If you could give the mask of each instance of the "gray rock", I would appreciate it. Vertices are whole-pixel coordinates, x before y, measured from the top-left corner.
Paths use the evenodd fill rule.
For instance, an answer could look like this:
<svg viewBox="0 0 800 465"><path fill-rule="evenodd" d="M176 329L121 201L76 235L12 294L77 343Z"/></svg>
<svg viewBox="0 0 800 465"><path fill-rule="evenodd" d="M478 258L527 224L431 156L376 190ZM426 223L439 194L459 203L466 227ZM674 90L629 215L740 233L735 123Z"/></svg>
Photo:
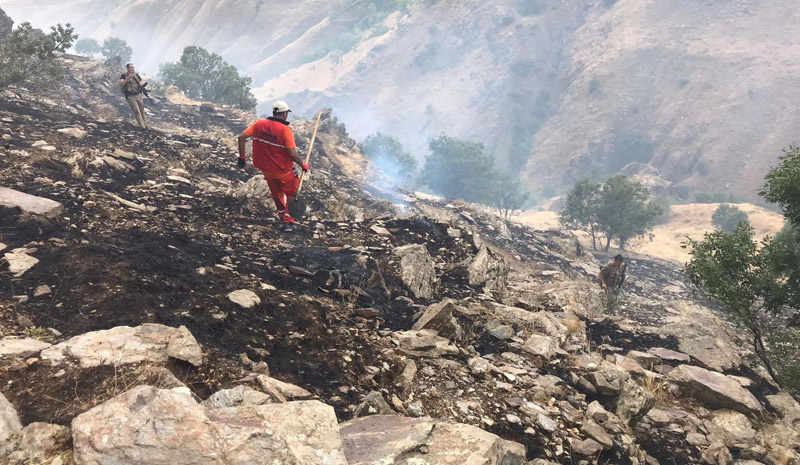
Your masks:
<svg viewBox="0 0 800 465"><path fill-rule="evenodd" d="M14 407L1 392L0 395L0 444L13 435L18 433L23 429L17 413Z"/></svg>
<svg viewBox="0 0 800 465"><path fill-rule="evenodd" d="M711 408L725 409L729 408L745 414L759 414L762 410L762 406L754 396L737 382L724 374L714 372L698 367L686 365L681 365L669 373L668 378L679 386L684 393L696 398Z"/></svg>
<svg viewBox="0 0 800 465"><path fill-rule="evenodd" d="M63 205L58 202L48 199L31 195L3 187L0 187L0 205L10 208L19 208L25 213L37 216L41 216L48 219L53 219L61 215L63 211Z"/></svg>
<svg viewBox="0 0 800 465"><path fill-rule="evenodd" d="M29 255L25 251L19 250L21 251L13 251L4 254L4 257L9 267L9 272L15 277L20 277L39 262L38 259Z"/></svg>
<svg viewBox="0 0 800 465"><path fill-rule="evenodd" d="M422 404L418 401L413 403L412 403L407 406L407 411L411 417L419 418L424 416L424 412Z"/></svg>
<svg viewBox="0 0 800 465"><path fill-rule="evenodd" d="M728 448L752 442L756 436L756 432L745 415L736 411L726 409L713 412L711 419L704 422L705 426L710 433L711 442L720 441L724 443Z"/></svg>
<svg viewBox="0 0 800 465"><path fill-rule="evenodd" d="M574 453L589 457L593 457L600 453L603 449L603 446L598 442L590 438L582 440L575 438L569 438L570 447Z"/></svg>
<svg viewBox="0 0 800 465"><path fill-rule="evenodd" d="M226 296L230 301L242 307L247 309L255 307L261 303L261 299L254 292L244 289L233 291Z"/></svg>
<svg viewBox="0 0 800 465"><path fill-rule="evenodd" d="M464 464L477 465L522 465L525 461L525 448L520 444L502 439L477 427L424 418L414 419L404 417L379 415L356 419L341 425L341 433L348 465L403 465L415 463L430 465Z"/></svg>
<svg viewBox="0 0 800 465"><path fill-rule="evenodd" d="M160 363L166 362L169 357L178 358L198 366L202 361L202 349L185 327L173 328L157 324L144 324L137 327L122 326L106 330L92 332L77 336L48 348L41 352L41 357L55 365L68 363L74 360L83 368L105 365L120 365L143 362Z"/></svg>
<svg viewBox="0 0 800 465"><path fill-rule="evenodd" d="M266 393L272 397L275 402L284 402L296 400L305 400L313 397L312 393L298 386L280 381L265 375L258 375L257 380L258 384Z"/></svg>
<svg viewBox="0 0 800 465"><path fill-rule="evenodd" d="M275 463L305 465L319 464L330 465L346 465L334 409L317 401L308 401L229 408L217 408L200 405L184 389L163 390L147 386L138 386L76 417L72 423L75 462L79 464L152 465L243 465L257 463L270 464Z"/></svg>
<svg viewBox="0 0 800 465"><path fill-rule="evenodd" d="M543 430L552 433L556 431L558 427L558 423L554 420L548 416L541 413L539 413L536 418L536 424Z"/></svg>
<svg viewBox="0 0 800 465"><path fill-rule="evenodd" d="M455 302L450 299L446 299L438 303L430 305L423 314L412 327L413 330L418 330L427 329L436 330L440 336L450 339L455 339L460 337L462 332L461 327L453 316L453 312L456 307Z"/></svg>
<svg viewBox="0 0 800 465"><path fill-rule="evenodd" d="M477 376L482 377L486 376L489 372L491 368L491 364L485 359L481 357L472 357L468 362L468 366L472 374Z"/></svg>
<svg viewBox="0 0 800 465"><path fill-rule="evenodd" d="M585 377L595 388L601 394L608 396L618 396L622 391L625 384L630 378L628 372L623 368L604 361L601 365L600 369L594 372L588 373Z"/></svg>
<svg viewBox="0 0 800 465"><path fill-rule="evenodd" d="M394 253L400 257L400 266L401 278L404 284L416 299L432 299L435 295L438 279L436 276L435 265L425 246L421 244L409 244L395 249Z"/></svg>
<svg viewBox="0 0 800 465"><path fill-rule="evenodd" d="M635 427L642 418L654 407L656 400L654 396L648 392L636 382L632 380L628 380L625 384L616 404L616 414L631 427Z"/></svg>
<svg viewBox="0 0 800 465"><path fill-rule="evenodd" d="M650 353L646 353L638 351L628 351L627 357L635 361L640 365L647 370L653 370L659 367L662 363L662 359L658 356Z"/></svg>
<svg viewBox="0 0 800 465"><path fill-rule="evenodd" d="M581 430L582 433L601 444L606 450L614 446L613 438L607 433L603 427L591 420L588 420L582 425Z"/></svg>
<svg viewBox="0 0 800 465"><path fill-rule="evenodd" d="M5 358L14 358L21 357L26 358L36 354L51 346L51 344L30 338L6 337L0 340L0 359Z"/></svg>
<svg viewBox="0 0 800 465"><path fill-rule="evenodd" d="M274 402L271 396L255 390L247 386L240 385L230 389L224 389L215 393L202 403L202 405L217 408L227 408L252 405L262 405Z"/></svg>
<svg viewBox="0 0 800 465"><path fill-rule="evenodd" d="M779 394L766 396L767 406L774 411L785 421L790 424L792 424L800 420L800 405L790 394L783 392L779 393Z"/></svg>
<svg viewBox="0 0 800 465"><path fill-rule="evenodd" d="M390 415L395 413L389 404L385 400L382 394L376 391L370 391L364 398L354 412L354 417L358 418L371 415Z"/></svg>
<svg viewBox="0 0 800 465"><path fill-rule="evenodd" d="M649 354L659 358L660 360L668 362L672 362L687 363L691 361L691 357L683 353L663 348L651 348L646 352Z"/></svg>
<svg viewBox="0 0 800 465"><path fill-rule="evenodd" d="M489 335L499 340L504 341L512 338L517 334L511 325L504 325L500 324L502 325L497 325L488 330Z"/></svg>
<svg viewBox="0 0 800 465"><path fill-rule="evenodd" d="M509 268L505 261L500 256L484 245L467 267L469 286L484 286L490 289L501 289L505 287L508 278Z"/></svg>
<svg viewBox="0 0 800 465"><path fill-rule="evenodd" d="M407 393L411 386L414 378L417 372L417 365L413 360L409 360L406 364L403 370L400 374L395 380L394 383L400 394L404 396Z"/></svg>
<svg viewBox="0 0 800 465"><path fill-rule="evenodd" d="M541 335L535 334L526 340L522 347L523 351L532 355L541 357L548 361L552 357L555 351L556 347L551 338Z"/></svg>
<svg viewBox="0 0 800 465"><path fill-rule="evenodd" d="M4 454L8 459L8 465L36 463L53 463L48 461L69 450L69 446L71 433L69 428L63 426L45 423L32 423L22 429L19 434L9 439L5 447L0 443L0 454Z"/></svg>

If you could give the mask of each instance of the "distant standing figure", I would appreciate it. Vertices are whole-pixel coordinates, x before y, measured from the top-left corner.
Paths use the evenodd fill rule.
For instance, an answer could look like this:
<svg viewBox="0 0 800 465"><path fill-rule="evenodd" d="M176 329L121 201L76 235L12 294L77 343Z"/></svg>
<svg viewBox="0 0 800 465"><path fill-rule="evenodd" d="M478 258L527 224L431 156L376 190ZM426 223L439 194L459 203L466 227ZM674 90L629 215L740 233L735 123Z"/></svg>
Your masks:
<svg viewBox="0 0 800 465"><path fill-rule="evenodd" d="M282 100L273 104L273 116L266 119L258 120L238 136L239 158L237 162L239 167L244 168L246 161L246 143L247 139L253 138L253 165L263 173L278 211L278 217L282 221L287 232L292 230L292 226L295 222L288 212L288 201L297 195L299 184L299 174L294 164L299 165L303 171L309 171L309 166L302 161L297 149L293 133L287 120L290 109L288 104Z"/></svg>
<svg viewBox="0 0 800 465"><path fill-rule="evenodd" d="M602 289L609 293L618 291L624 282L626 277L625 273L626 269L623 256L621 255L616 255L613 262L612 262L603 267L598 275L598 278Z"/></svg>
<svg viewBox="0 0 800 465"><path fill-rule="evenodd" d="M147 128L147 125L144 106L143 89L147 84L136 71L132 63L126 64L127 73L121 75L120 80L120 87L126 99L130 106L138 125L142 128Z"/></svg>

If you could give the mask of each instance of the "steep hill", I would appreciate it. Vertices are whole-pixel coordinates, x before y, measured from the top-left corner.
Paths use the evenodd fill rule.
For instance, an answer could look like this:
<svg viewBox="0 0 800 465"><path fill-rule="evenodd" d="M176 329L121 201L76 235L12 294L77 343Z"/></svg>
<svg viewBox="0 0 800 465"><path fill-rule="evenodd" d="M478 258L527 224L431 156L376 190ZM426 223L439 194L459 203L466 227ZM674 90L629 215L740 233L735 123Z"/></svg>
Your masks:
<svg viewBox="0 0 800 465"><path fill-rule="evenodd" d="M630 160L649 163L673 195L690 201L696 191L723 197L732 195L752 201L763 174L785 146L796 140L798 80L800 40L794 30L799 14L794 0L689 1L645 0L546 2L540 0L379 2L227 0L106 1L86 0L77 5L59 0L0 0L12 17L44 25L57 21L72 21L83 34L100 39L113 34L131 42L141 69L154 73L161 61L176 59L185 45L198 44L219 53L252 76L261 103L287 97L302 114L324 105L333 107L358 140L377 129L397 136L419 157L425 156L428 139L442 133L481 141L511 172L519 172L532 190L545 197L561 192L580 176L602 177L622 169Z"/></svg>

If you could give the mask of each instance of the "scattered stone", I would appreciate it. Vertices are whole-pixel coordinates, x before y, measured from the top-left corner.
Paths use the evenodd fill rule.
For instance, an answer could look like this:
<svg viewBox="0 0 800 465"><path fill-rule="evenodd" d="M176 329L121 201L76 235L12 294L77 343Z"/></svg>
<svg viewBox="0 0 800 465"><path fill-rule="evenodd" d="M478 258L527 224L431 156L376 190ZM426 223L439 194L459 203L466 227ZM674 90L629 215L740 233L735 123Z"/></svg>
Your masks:
<svg viewBox="0 0 800 465"><path fill-rule="evenodd" d="M374 225L369 228L375 233L382 236L391 236L391 232L389 231L385 228L380 226Z"/></svg>
<svg viewBox="0 0 800 465"><path fill-rule="evenodd" d="M192 184L191 180L181 176L169 175L167 177L168 180L185 184L190 185Z"/></svg>
<svg viewBox="0 0 800 465"><path fill-rule="evenodd" d="M549 337L535 334L526 340L522 347L522 350L532 355L541 357L548 361L553 356L556 347L553 342Z"/></svg>
<svg viewBox="0 0 800 465"><path fill-rule="evenodd" d="M355 313L362 318L371 319L378 317L379 313L377 309L371 308L360 308L355 310Z"/></svg>
<svg viewBox="0 0 800 465"><path fill-rule="evenodd" d="M453 312L456 306L455 302L450 299L446 299L438 303L430 305L423 314L412 327L413 330L431 329L437 331L443 337L450 339L455 339L461 336L462 331L460 326L453 316Z"/></svg>
<svg viewBox="0 0 800 465"><path fill-rule="evenodd" d="M288 269L290 273L296 275L304 277L313 277L315 274L309 270L301 267L293 266L289 266Z"/></svg>
<svg viewBox="0 0 800 465"><path fill-rule="evenodd" d="M652 370L662 364L662 359L658 356L650 353L646 353L638 351L629 351L626 358L632 359L644 368L644 369L653 371Z"/></svg>
<svg viewBox="0 0 800 465"><path fill-rule="evenodd" d="M5 358L27 358L32 356L51 346L51 344L40 341L36 339L28 338L6 337L0 340L0 359Z"/></svg>
<svg viewBox="0 0 800 465"><path fill-rule="evenodd" d="M15 277L20 277L39 262L38 258L33 257L22 251L5 253L4 257L9 266L9 272Z"/></svg>
<svg viewBox="0 0 800 465"><path fill-rule="evenodd" d="M224 389L217 392L204 401L201 405L217 408L228 408L252 405L261 405L273 403L272 397L268 395L253 389L247 386L240 385L230 389Z"/></svg>
<svg viewBox="0 0 800 465"><path fill-rule="evenodd" d="M34 298L48 295L52 294L52 292L49 286L47 285L39 285L34 291L33 296Z"/></svg>
<svg viewBox="0 0 800 465"><path fill-rule="evenodd" d="M59 365L75 361L83 368L105 365L119 365L144 362L163 363L170 357L177 358L198 366L202 363L202 349L194 338L185 327L173 328L162 325L149 323L136 327L123 326L105 330L92 332L77 336L48 348L41 352L41 357L55 365Z"/></svg>
<svg viewBox="0 0 800 465"><path fill-rule="evenodd" d="M603 446L604 448L609 449L613 446L613 438L607 433L604 428L591 420L585 422L581 428L581 432L593 439Z"/></svg>
<svg viewBox="0 0 800 465"><path fill-rule="evenodd" d="M717 440L722 441L728 447L732 447L751 442L755 439L756 433L747 417L741 413L731 410L720 410L712 413L711 419L704 422L705 426L711 434L712 442Z"/></svg>
<svg viewBox="0 0 800 465"><path fill-rule="evenodd" d="M512 325L506 325L500 324L495 326L488 330L489 335L499 340L504 341L508 340L516 336L516 333Z"/></svg>
<svg viewBox="0 0 800 465"><path fill-rule="evenodd" d="M57 132L61 133L73 138L79 139L83 139L87 133L83 130L77 127L58 129Z"/></svg>
<svg viewBox="0 0 800 465"><path fill-rule="evenodd" d="M521 465L525 463L525 448L520 444L502 439L477 427L424 418L413 419L399 416L376 415L357 419L341 424L341 433L348 465L401 464L440 465L459 464L492 465L496 464L511 465Z"/></svg>
<svg viewBox="0 0 800 465"><path fill-rule="evenodd" d="M339 428L333 408L317 401L308 401L227 408L216 408L197 404L190 394L182 390L163 390L148 386L138 386L76 417L72 423L75 462L82 464L112 463L117 464L186 465L202 463L212 465L253 463L255 457L261 463L346 465L339 435Z"/></svg>
<svg viewBox="0 0 800 465"><path fill-rule="evenodd" d="M426 247L421 244L409 244L395 249L394 254L400 257L400 266L401 278L404 284L416 299L431 299L434 297L438 280L436 274L434 263Z"/></svg>
<svg viewBox="0 0 800 465"><path fill-rule="evenodd" d="M484 245L479 251L467 268L469 285L472 286L485 286L490 289L498 289L504 287L508 278L509 267L501 257Z"/></svg>
<svg viewBox="0 0 800 465"><path fill-rule="evenodd" d="M762 406L754 396L737 382L723 374L714 372L698 367L686 365L680 365L669 373L668 378L679 386L687 394L703 402L710 408L731 409L747 414L759 414L762 410Z"/></svg>
<svg viewBox="0 0 800 465"><path fill-rule="evenodd" d="M468 366L472 374L480 377L484 377L489 373L491 366L489 362L481 357L472 357L468 362Z"/></svg>
<svg viewBox="0 0 800 465"><path fill-rule="evenodd" d="M656 402L655 397L636 382L632 380L627 380L617 401L616 408L616 414L632 428L653 408Z"/></svg>
<svg viewBox="0 0 800 465"><path fill-rule="evenodd" d="M421 403L417 401L417 402L412 403L407 406L407 410L410 416L415 418L424 417L424 412L423 407Z"/></svg>
<svg viewBox="0 0 800 465"><path fill-rule="evenodd" d="M539 413L536 417L536 424L543 430L552 433L556 431L558 427L558 423L554 420L545 414Z"/></svg>
<svg viewBox="0 0 800 465"><path fill-rule="evenodd" d="M778 394L766 396L767 406L776 413L785 421L790 424L792 424L800 420L800 405L790 394L783 392Z"/></svg>
<svg viewBox="0 0 800 465"><path fill-rule="evenodd" d="M273 397L274 402L283 402L301 400L306 400L312 398L313 394L306 390L298 386L280 381L274 378L263 375L258 375L257 380L260 387L268 394Z"/></svg>
<svg viewBox="0 0 800 465"><path fill-rule="evenodd" d="M69 450L71 435L70 429L59 425L36 422L28 425L17 435L10 438L4 448L0 442L0 454L6 455L9 464L45 463L54 463L57 456Z"/></svg>
<svg viewBox="0 0 800 465"><path fill-rule="evenodd" d="M395 413L394 411L385 400L382 394L376 391L370 391L364 398L354 412L354 417L358 418L371 415L390 415Z"/></svg>
<svg viewBox="0 0 800 465"><path fill-rule="evenodd" d="M413 360L409 360L406 364L401 374L395 379L394 383L398 390L400 394L404 395L410 388L412 384L414 377L417 372L417 365Z"/></svg>
<svg viewBox="0 0 800 465"><path fill-rule="evenodd" d="M573 452L583 456L592 457L596 456L603 450L603 446L598 442L590 438L583 440L575 438L569 438L570 446Z"/></svg>
<svg viewBox="0 0 800 465"><path fill-rule="evenodd" d="M244 308L249 309L261 304L261 299L254 292L244 289L240 289L232 292L227 295L228 299L234 303Z"/></svg>
<svg viewBox="0 0 800 465"><path fill-rule="evenodd" d="M117 158L121 158L129 160L135 160L136 158L135 154L131 152L130 152L120 149L116 148L118 149L115 149L112 155Z"/></svg>

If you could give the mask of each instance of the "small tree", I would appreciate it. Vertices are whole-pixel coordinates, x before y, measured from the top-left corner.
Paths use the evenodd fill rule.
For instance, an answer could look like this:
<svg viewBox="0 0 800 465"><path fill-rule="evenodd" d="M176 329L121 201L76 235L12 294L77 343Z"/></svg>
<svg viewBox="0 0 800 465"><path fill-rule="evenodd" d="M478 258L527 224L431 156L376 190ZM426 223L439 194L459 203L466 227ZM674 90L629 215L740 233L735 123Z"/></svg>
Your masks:
<svg viewBox="0 0 800 465"><path fill-rule="evenodd" d="M163 64L160 73L165 85L175 85L183 91L190 98L224 104L232 105L245 110L252 110L256 105L256 100L250 91L252 82L251 78L240 75L235 67L224 61L219 55L211 53L200 47L190 46L185 48L179 62Z"/></svg>
<svg viewBox="0 0 800 465"><path fill-rule="evenodd" d="M101 50L102 55L107 59L118 57L123 64L131 61L133 54L133 50L124 40L114 37L109 37L104 40Z"/></svg>
<svg viewBox="0 0 800 465"><path fill-rule="evenodd" d="M53 86L63 75L63 66L58 62L57 54L65 51L71 47L77 36L70 24L63 26L59 24L51 28L51 32L46 34L25 22L12 30L8 37L0 41L0 92L11 85L22 85L41 88Z"/></svg>
<svg viewBox="0 0 800 465"><path fill-rule="evenodd" d="M96 55L101 52L101 47L99 43L95 40L91 38L82 38L76 42L74 47L76 52L82 55L92 57Z"/></svg>
<svg viewBox="0 0 800 465"><path fill-rule="evenodd" d="M605 234L606 240L605 251L609 250L612 240L616 239L621 250L632 240L645 235L649 233L655 224L655 220L662 214L662 208L651 200L651 195L649 189L639 182L630 179L622 175L618 175L610 178L605 181L599 193L596 213L597 229Z"/></svg>
<svg viewBox="0 0 800 465"><path fill-rule="evenodd" d="M459 198L472 202L487 202L487 193L491 188L491 182L494 176L494 158L485 153L484 144L454 138L444 135L440 136L429 143L431 154L426 160L424 167L423 179L432 190L448 198Z"/></svg>
<svg viewBox="0 0 800 465"><path fill-rule="evenodd" d="M800 147L793 145L784 150L784 155L779 158L780 164L769 172L765 178L765 185L759 193L767 201L779 205L782 209L786 218L793 224L800 225Z"/></svg>
<svg viewBox="0 0 800 465"><path fill-rule="evenodd" d="M497 174L492 181L491 198L489 199L494 206L505 219L508 219L511 213L516 210L521 210L530 197L530 193L524 186L519 179L506 174Z"/></svg>
<svg viewBox="0 0 800 465"><path fill-rule="evenodd" d="M591 236L593 249L597 251L597 236L598 230L597 211L599 200L601 185L587 178L584 178L576 183L575 187L567 194L565 208L559 213L559 221L562 225L571 229L586 231Z"/></svg>
<svg viewBox="0 0 800 465"><path fill-rule="evenodd" d="M363 153L369 157L378 168L387 175L398 180L403 184L408 183L414 176L417 169L417 162L409 153L405 151L399 140L391 136L377 132L367 137L360 147Z"/></svg>
<svg viewBox="0 0 800 465"><path fill-rule="evenodd" d="M741 222L748 222L748 217L746 213L737 207L726 204L721 204L715 211L712 216L712 224L720 230L726 232L733 232L738 224Z"/></svg>

